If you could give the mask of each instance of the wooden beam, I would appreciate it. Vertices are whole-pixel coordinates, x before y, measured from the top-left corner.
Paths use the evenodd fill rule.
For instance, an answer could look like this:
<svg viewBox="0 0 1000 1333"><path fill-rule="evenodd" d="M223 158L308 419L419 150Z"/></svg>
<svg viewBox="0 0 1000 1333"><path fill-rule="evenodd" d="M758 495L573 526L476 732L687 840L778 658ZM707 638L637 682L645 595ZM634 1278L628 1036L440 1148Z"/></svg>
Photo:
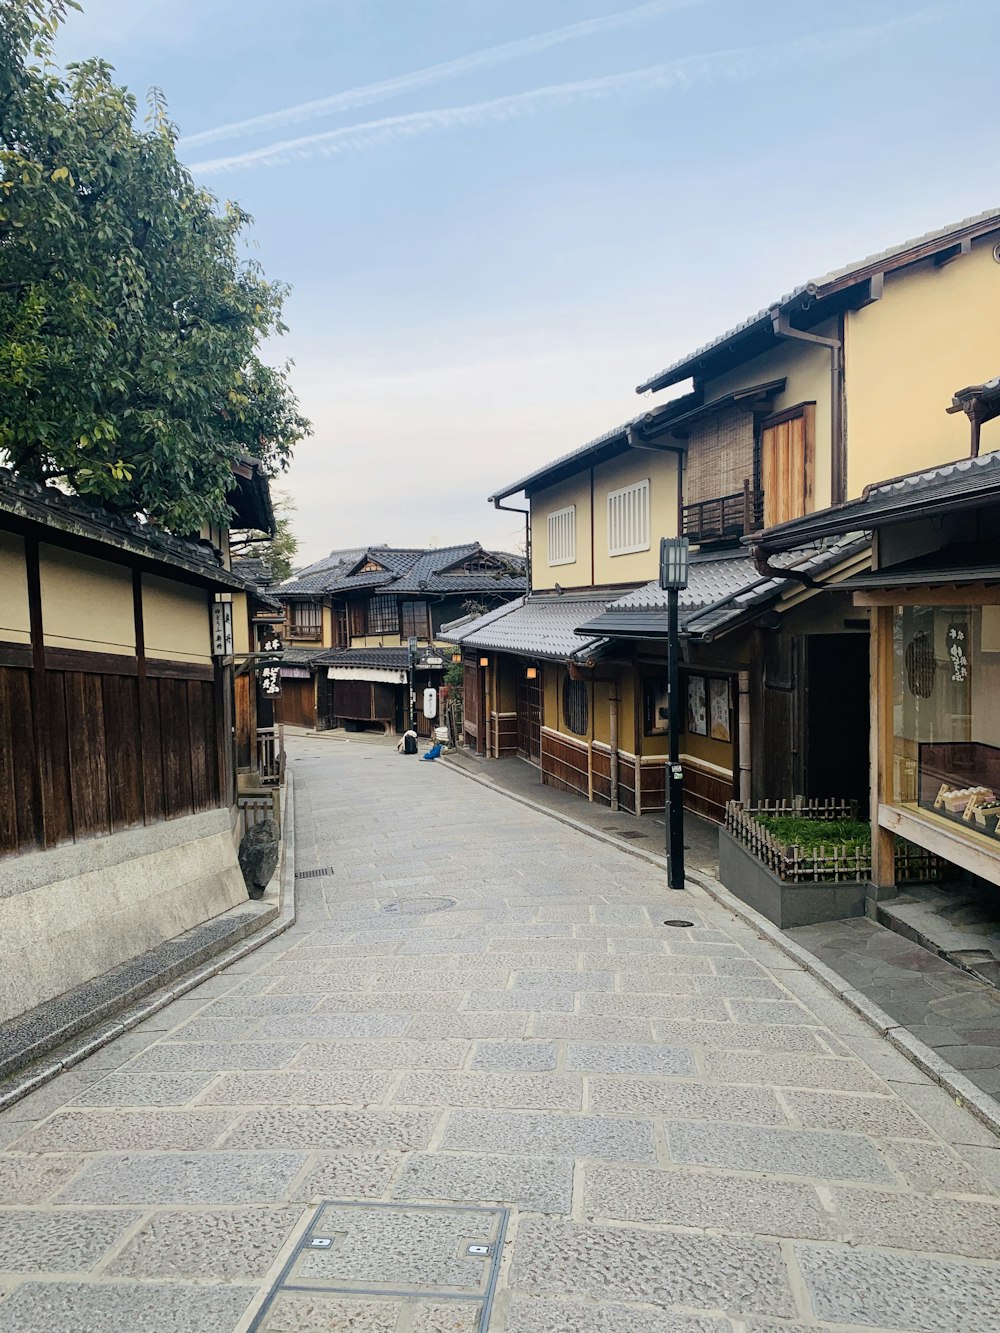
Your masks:
<svg viewBox="0 0 1000 1333"><path fill-rule="evenodd" d="M36 538L25 537L24 547L32 660L31 683L32 733L35 754L30 777L35 818L34 823L38 846L49 846L49 825L53 824L51 806L53 790L50 763L51 740L48 725L49 713L46 697L45 659L42 598L41 594L39 544Z"/></svg>
<svg viewBox="0 0 1000 1333"><path fill-rule="evenodd" d="M854 606L877 608L920 605L925 606L955 606L1000 605L1000 584L971 584L947 585L854 591L853 596Z"/></svg>
<svg viewBox="0 0 1000 1333"><path fill-rule="evenodd" d="M879 805L877 813L878 826L885 831L902 836L954 864L994 884L1000 885L1000 840L970 831L966 833L942 818L927 812L919 812L888 804ZM996 850L992 848L991 843L996 843Z"/></svg>
<svg viewBox="0 0 1000 1333"><path fill-rule="evenodd" d="M893 781L893 671L894 659L893 610L888 607L880 607L872 614L870 629L870 759L871 789L872 882L878 889L891 889L895 883L895 837L880 825L878 816L880 809L894 800Z"/></svg>

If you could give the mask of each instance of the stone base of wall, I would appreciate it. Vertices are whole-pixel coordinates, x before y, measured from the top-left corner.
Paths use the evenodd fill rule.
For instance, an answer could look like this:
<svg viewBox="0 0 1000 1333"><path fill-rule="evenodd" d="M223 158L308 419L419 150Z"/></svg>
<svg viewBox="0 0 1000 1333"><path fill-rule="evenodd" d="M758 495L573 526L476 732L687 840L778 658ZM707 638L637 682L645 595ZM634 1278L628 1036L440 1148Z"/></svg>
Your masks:
<svg viewBox="0 0 1000 1333"><path fill-rule="evenodd" d="M0 970L0 1022L7 1021L248 900L245 885L238 864L232 814L225 808L0 861L0 938L3 942L4 967Z"/></svg>
<svg viewBox="0 0 1000 1333"><path fill-rule="evenodd" d="M790 883L783 881L724 829L719 829L719 878L728 890L782 929L865 915L867 883L858 881L819 883Z"/></svg>

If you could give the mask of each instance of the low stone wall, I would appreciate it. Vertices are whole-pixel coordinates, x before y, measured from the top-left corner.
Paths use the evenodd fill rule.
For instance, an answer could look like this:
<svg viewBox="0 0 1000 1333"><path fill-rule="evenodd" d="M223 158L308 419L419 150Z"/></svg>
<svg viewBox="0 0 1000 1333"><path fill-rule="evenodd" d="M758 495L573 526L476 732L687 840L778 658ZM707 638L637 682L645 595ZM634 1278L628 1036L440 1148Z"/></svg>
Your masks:
<svg viewBox="0 0 1000 1333"><path fill-rule="evenodd" d="M864 881L797 883L783 881L725 829L719 828L719 878L728 890L782 929L865 915L868 884Z"/></svg>
<svg viewBox="0 0 1000 1333"><path fill-rule="evenodd" d="M0 861L0 938L4 963L0 971L0 1022L11 1019L248 900L239 866L231 811L223 808Z"/></svg>

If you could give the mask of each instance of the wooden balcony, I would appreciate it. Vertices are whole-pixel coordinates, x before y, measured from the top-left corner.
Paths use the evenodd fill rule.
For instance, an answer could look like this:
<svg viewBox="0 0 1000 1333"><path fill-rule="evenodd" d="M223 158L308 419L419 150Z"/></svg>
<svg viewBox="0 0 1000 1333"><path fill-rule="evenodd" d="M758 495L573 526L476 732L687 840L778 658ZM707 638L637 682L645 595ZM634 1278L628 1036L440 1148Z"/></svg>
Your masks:
<svg viewBox="0 0 1000 1333"><path fill-rule="evenodd" d="M764 496L762 491L753 489L747 481L743 489L738 492L683 506L682 511L682 535L697 543L720 541L743 536L760 529L763 522Z"/></svg>

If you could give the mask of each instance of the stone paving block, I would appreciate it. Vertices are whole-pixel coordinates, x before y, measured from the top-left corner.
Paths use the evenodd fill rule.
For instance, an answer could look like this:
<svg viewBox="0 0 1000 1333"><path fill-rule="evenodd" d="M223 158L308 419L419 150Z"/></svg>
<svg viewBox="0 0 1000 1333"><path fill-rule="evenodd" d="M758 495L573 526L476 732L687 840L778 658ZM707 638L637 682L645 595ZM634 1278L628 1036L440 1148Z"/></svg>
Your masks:
<svg viewBox="0 0 1000 1333"><path fill-rule="evenodd" d="M1000 1203L916 1196L891 1192L834 1188L832 1196L840 1229L852 1243L864 1246L943 1253L994 1260L1000 1257Z"/></svg>
<svg viewBox="0 0 1000 1333"><path fill-rule="evenodd" d="M817 1092L787 1091L783 1097L795 1117L806 1129L841 1130L850 1133L860 1133L879 1138L894 1137L932 1140L934 1136L926 1124L896 1098Z"/></svg>
<svg viewBox="0 0 1000 1333"><path fill-rule="evenodd" d="M461 1203L480 1202L516 1206L525 1211L568 1214L571 1208L573 1169L572 1160L546 1157L502 1158L489 1155L449 1153L417 1153L409 1157L392 1189L392 1196L397 1199L424 1200L444 1199Z"/></svg>
<svg viewBox="0 0 1000 1333"><path fill-rule="evenodd" d="M793 1000L758 1000L733 998L729 1006L736 1021L741 1023L770 1025L775 1024L801 1024L813 1026L821 1026L815 1016L804 1006Z"/></svg>
<svg viewBox="0 0 1000 1333"><path fill-rule="evenodd" d="M514 975L514 988L519 989L570 991L610 991L614 989L614 966L609 966L607 970L590 970L582 971L571 969L562 970L550 966L546 969L522 967L512 968ZM614 961L608 958L609 965Z"/></svg>
<svg viewBox="0 0 1000 1333"><path fill-rule="evenodd" d="M1000 1268L922 1256L883 1254L804 1244L794 1248L816 1317L830 1322L910 1330L920 1333L994 1333L1000 1325Z"/></svg>
<svg viewBox="0 0 1000 1333"><path fill-rule="evenodd" d="M729 998L750 998L780 1000L787 1000L787 993L772 980L753 977L723 976L714 975L692 977L693 989L699 994Z"/></svg>
<svg viewBox="0 0 1000 1333"><path fill-rule="evenodd" d="M289 1015L264 1018L256 1026L255 1035L263 1039L290 1040L309 1040L401 1036L410 1020L407 1015L368 1012L347 1014L319 1013L307 1015Z"/></svg>
<svg viewBox="0 0 1000 1333"><path fill-rule="evenodd" d="M254 1293L250 1288L193 1286L170 1284L25 1282L0 1303L0 1325L6 1333L73 1333L135 1333L139 1330L157 1330L163 1333L231 1333Z"/></svg>
<svg viewBox="0 0 1000 1333"><path fill-rule="evenodd" d="M648 1018L687 1019L726 1022L731 1018L722 999L707 999L699 996L633 992L625 993L587 993L581 996L580 1007L583 1014L594 1015L616 1015ZM540 1011L551 1006L538 1005Z"/></svg>
<svg viewBox="0 0 1000 1333"><path fill-rule="evenodd" d="M294 1069L285 1071L261 1071L254 1073L222 1075L199 1104L239 1107L270 1104L281 1105L319 1105L362 1104L380 1102L392 1082L390 1072L372 1073L336 1071L315 1071Z"/></svg>
<svg viewBox="0 0 1000 1333"><path fill-rule="evenodd" d="M685 1119L783 1125L788 1124L786 1115L772 1090L753 1087L728 1087L637 1078L595 1078L589 1080L589 1109L594 1112L666 1116L672 1119Z"/></svg>
<svg viewBox="0 0 1000 1333"><path fill-rule="evenodd" d="M968 1163L1000 1193L1000 1148L993 1148L964 1145L957 1145L957 1150Z"/></svg>
<svg viewBox="0 0 1000 1333"><path fill-rule="evenodd" d="M0 1271L11 1273L54 1272L88 1272L142 1216L141 1212L124 1210L108 1211L17 1209L0 1209Z"/></svg>
<svg viewBox="0 0 1000 1333"><path fill-rule="evenodd" d="M240 1042L162 1043L147 1049L133 1059L127 1066L127 1073L141 1073L208 1070L276 1069L286 1066L301 1048L301 1043L238 1041Z"/></svg>
<svg viewBox="0 0 1000 1333"><path fill-rule="evenodd" d="M319 1112L310 1108L285 1108L267 1107L253 1110L226 1138L224 1146L230 1148L246 1143L251 1138L271 1148L360 1149L405 1151L426 1146L436 1123L440 1118L440 1111L427 1109L363 1110L326 1110Z"/></svg>
<svg viewBox="0 0 1000 1333"><path fill-rule="evenodd" d="M945 1090L935 1085L922 1085L900 1084L891 1079L888 1085L942 1138L948 1143L996 1148L997 1138L986 1126L969 1112L957 1104Z"/></svg>
<svg viewBox="0 0 1000 1333"><path fill-rule="evenodd" d="M407 1030L407 1038L415 1039L471 1038L475 1040L496 1039L514 1039L526 1035L528 1020L528 1013L473 1013L464 1011L456 1014L432 1014L413 1017Z"/></svg>
<svg viewBox="0 0 1000 1333"><path fill-rule="evenodd" d="M654 1023L654 1034L658 1040L679 1045L733 1049L792 1051L824 1056L828 1052L811 1029L796 1025L764 1026L730 1022L690 1022L657 1019Z"/></svg>
<svg viewBox="0 0 1000 1333"><path fill-rule="evenodd" d="M202 1071L191 1073L136 1074L126 1073L113 1073L79 1091L67 1104L77 1106L179 1106L190 1102L209 1085L216 1076L213 1072Z"/></svg>
<svg viewBox="0 0 1000 1333"><path fill-rule="evenodd" d="M338 1070L389 1070L430 1068L457 1069L463 1064L470 1049L469 1042L462 1040L438 1040L384 1039L368 1041L346 1041L335 1044L306 1043L293 1065L292 1069Z"/></svg>
<svg viewBox="0 0 1000 1333"><path fill-rule="evenodd" d="M316 1155L313 1165L303 1181L293 1187L289 1197L297 1201L316 1202L331 1198L378 1199L384 1194L402 1159L400 1153L352 1152Z"/></svg>
<svg viewBox="0 0 1000 1333"><path fill-rule="evenodd" d="M469 993L462 1006L463 1010L480 1012L499 1011L531 1011L572 1012L575 1007L575 992L569 991L520 989L512 990L473 991Z"/></svg>
<svg viewBox="0 0 1000 1333"><path fill-rule="evenodd" d="M109 1275L134 1278L234 1279L265 1276L302 1213L302 1208L163 1211L155 1213L129 1241L108 1267Z"/></svg>
<svg viewBox="0 0 1000 1333"><path fill-rule="evenodd" d="M538 1013L533 1020L532 1035L537 1038L603 1042L609 1041L650 1042L652 1037L652 1026L649 1020L633 1017L587 1015L568 1013Z"/></svg>
<svg viewBox="0 0 1000 1333"><path fill-rule="evenodd" d="M436 1106L442 1108L472 1106L512 1109L565 1110L581 1110L583 1095L582 1079L560 1076L529 1074L468 1072L412 1073L404 1076L392 1099L400 1105Z"/></svg>
<svg viewBox="0 0 1000 1333"><path fill-rule="evenodd" d="M308 1160L308 1153L253 1151L245 1152L216 1152L199 1155L179 1155L174 1153L114 1154L97 1158L55 1198L57 1203L112 1204L180 1204L197 1203L228 1204L277 1202L283 1200L291 1182Z"/></svg>
<svg viewBox="0 0 1000 1333"><path fill-rule="evenodd" d="M170 1040L177 1042L200 1041L237 1041L245 1039L250 1035L250 1030L257 1022L255 1018L198 1015L170 1032Z"/></svg>
<svg viewBox="0 0 1000 1333"><path fill-rule="evenodd" d="M641 1121L601 1116L457 1109L449 1113L441 1146L447 1150L477 1152L487 1143L491 1152L499 1154L594 1157L598 1159L655 1162L652 1126Z"/></svg>
<svg viewBox="0 0 1000 1333"><path fill-rule="evenodd" d="M635 981L647 984L650 990L659 990L658 982L662 978L669 978L679 976L713 976L712 963L706 958L689 957L673 955L662 959L642 957L633 957L617 959L623 978L627 975Z"/></svg>
<svg viewBox="0 0 1000 1333"><path fill-rule="evenodd" d="M638 1229L575 1225L555 1219L525 1218L519 1227L510 1279L513 1290L530 1289L548 1294L583 1295L608 1301L634 1300L707 1309L724 1309L740 1314L759 1313L780 1316L792 1316L796 1310L777 1243L736 1238L653 1232Z"/></svg>
<svg viewBox="0 0 1000 1333"><path fill-rule="evenodd" d="M777 1054L747 1054L733 1051L707 1050L704 1057L707 1076L720 1082L760 1084L782 1087L884 1093L887 1085L874 1076L860 1061L830 1057L815 1058L799 1055Z"/></svg>
<svg viewBox="0 0 1000 1333"><path fill-rule="evenodd" d="M661 1171L588 1164L585 1168L584 1212L590 1217L638 1222L653 1222L667 1227L706 1228L777 1237L812 1239L834 1239L837 1233L832 1218L822 1207L814 1187L785 1181L677 1170Z"/></svg>
<svg viewBox="0 0 1000 1333"><path fill-rule="evenodd" d="M567 1048L566 1069L572 1071L694 1077L697 1073L697 1067L690 1051L669 1046L628 1043L596 1043L570 1042Z"/></svg>
<svg viewBox="0 0 1000 1333"><path fill-rule="evenodd" d="M859 1136L830 1134L773 1127L691 1122L667 1122L664 1126L670 1158L680 1163L722 1167L732 1170L764 1172L810 1177L820 1182L836 1180L894 1184L892 1172L871 1142Z"/></svg>
<svg viewBox="0 0 1000 1333"><path fill-rule="evenodd" d="M732 1326L726 1320L676 1313L651 1306L563 1301L513 1293L508 1305L502 1333L731 1333Z"/></svg>
<svg viewBox="0 0 1000 1333"><path fill-rule="evenodd" d="M403 992L347 992L325 996L317 1007L317 1013L374 1013L391 1014L449 1012L461 1009L465 990L435 991L418 990Z"/></svg>
<svg viewBox="0 0 1000 1333"><path fill-rule="evenodd" d="M44 1202L71 1179L85 1162L86 1158L74 1155L52 1157L38 1157L0 1156L0 1204L38 1204Z"/></svg>
<svg viewBox="0 0 1000 1333"><path fill-rule="evenodd" d="M235 997L225 996L213 1001L206 1013L210 1016L239 1018L249 1022L262 1017L283 1014L307 1014L316 1008L325 995L322 990L310 994L281 995L268 992L250 997L242 996Z"/></svg>
<svg viewBox="0 0 1000 1333"><path fill-rule="evenodd" d="M912 1189L927 1193L992 1194L994 1190L984 1176L955 1152L940 1144L894 1140L882 1143L879 1148Z"/></svg>
<svg viewBox="0 0 1000 1333"><path fill-rule="evenodd" d="M553 1043L541 1041L499 1041L495 1042L479 1042L475 1044L469 1068L475 1070L491 1071L500 1070L543 1071L554 1070L556 1065L556 1049Z"/></svg>
<svg viewBox="0 0 1000 1333"><path fill-rule="evenodd" d="M11 1149L18 1152L90 1152L136 1150L196 1150L210 1148L235 1119L232 1110L194 1110L92 1111L65 1111L57 1113L38 1127L15 1141Z"/></svg>

